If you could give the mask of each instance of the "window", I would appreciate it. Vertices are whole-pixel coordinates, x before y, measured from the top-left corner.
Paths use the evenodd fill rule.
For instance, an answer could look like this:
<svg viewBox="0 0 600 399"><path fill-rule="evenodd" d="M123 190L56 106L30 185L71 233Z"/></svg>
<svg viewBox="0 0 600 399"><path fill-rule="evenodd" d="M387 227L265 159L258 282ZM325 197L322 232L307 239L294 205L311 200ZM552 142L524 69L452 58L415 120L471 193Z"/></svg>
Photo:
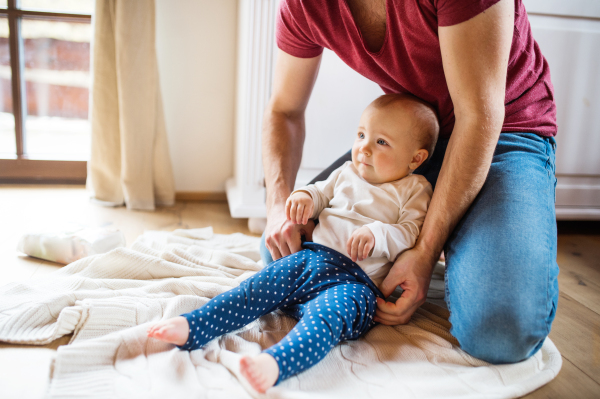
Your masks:
<svg viewBox="0 0 600 399"><path fill-rule="evenodd" d="M94 0L0 0L0 182L57 182L84 183L86 176L86 162L89 157L91 130L88 115L91 82L90 71L90 44L92 36L91 16L94 8Z"/></svg>

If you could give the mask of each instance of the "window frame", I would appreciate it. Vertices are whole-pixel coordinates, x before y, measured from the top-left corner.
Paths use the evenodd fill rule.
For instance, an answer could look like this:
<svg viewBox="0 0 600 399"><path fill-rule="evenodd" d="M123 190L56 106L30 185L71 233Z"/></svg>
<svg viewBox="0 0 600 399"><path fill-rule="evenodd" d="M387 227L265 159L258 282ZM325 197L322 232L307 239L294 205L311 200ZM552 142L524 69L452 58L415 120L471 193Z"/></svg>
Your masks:
<svg viewBox="0 0 600 399"><path fill-rule="evenodd" d="M24 71L24 57L23 53L24 45L21 30L21 19L31 19L72 22L91 21L92 17L90 14L82 14L36 10L26 10L20 9L20 0L8 0L6 8L0 8L0 17L7 17L9 26L9 40L13 113L15 121L16 159L0 159L0 183L54 183L81 184L85 183L87 176L87 161L49 160L41 160L31 159L27 156L24 124L27 110Z"/></svg>

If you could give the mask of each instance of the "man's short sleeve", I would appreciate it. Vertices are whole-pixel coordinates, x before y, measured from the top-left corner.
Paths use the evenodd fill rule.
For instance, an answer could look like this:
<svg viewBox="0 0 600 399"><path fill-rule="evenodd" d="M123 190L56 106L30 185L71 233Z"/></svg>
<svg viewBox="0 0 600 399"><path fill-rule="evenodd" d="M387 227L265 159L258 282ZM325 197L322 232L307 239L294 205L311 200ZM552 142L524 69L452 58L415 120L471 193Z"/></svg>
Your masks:
<svg viewBox="0 0 600 399"><path fill-rule="evenodd" d="M437 0L436 2L437 10L438 26L448 26L455 25L468 20L483 12L501 0Z"/></svg>
<svg viewBox="0 0 600 399"><path fill-rule="evenodd" d="M276 38L277 46L283 51L293 56L301 58L312 58L320 55L323 51L323 47L317 44L312 40L307 17L300 1L292 0L281 0L276 23Z"/></svg>

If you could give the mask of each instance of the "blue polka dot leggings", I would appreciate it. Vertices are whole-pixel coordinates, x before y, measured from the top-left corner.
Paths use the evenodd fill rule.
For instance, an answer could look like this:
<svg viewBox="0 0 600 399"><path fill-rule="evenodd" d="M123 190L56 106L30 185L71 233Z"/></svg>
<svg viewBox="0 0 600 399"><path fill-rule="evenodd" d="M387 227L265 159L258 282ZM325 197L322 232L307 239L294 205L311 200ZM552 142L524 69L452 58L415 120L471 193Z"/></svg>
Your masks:
<svg viewBox="0 0 600 399"><path fill-rule="evenodd" d="M345 256L327 247L315 243L305 242L301 251L273 262L256 274L244 281L237 287L217 296L200 308L182 315L187 319L190 327L188 340L180 349L191 350L200 348L216 337L238 329L264 315L279 309L298 320L296 326L277 344L263 351L273 356L279 366L279 376L277 383L306 369L322 360L334 346L343 341L357 339L374 325L373 317L376 309L376 296L384 298L379 290L361 268Z"/></svg>

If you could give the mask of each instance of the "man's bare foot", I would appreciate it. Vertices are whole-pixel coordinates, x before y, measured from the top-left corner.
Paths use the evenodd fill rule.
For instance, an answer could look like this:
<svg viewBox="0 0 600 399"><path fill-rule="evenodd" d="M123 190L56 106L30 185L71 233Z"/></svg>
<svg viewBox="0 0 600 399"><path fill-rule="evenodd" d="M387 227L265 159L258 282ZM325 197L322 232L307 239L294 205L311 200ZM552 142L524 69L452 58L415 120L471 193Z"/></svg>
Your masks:
<svg viewBox="0 0 600 399"><path fill-rule="evenodd" d="M150 337L181 346L187 342L189 334L189 325L187 319L181 315L170 319L162 320L151 326L147 330L147 336Z"/></svg>
<svg viewBox="0 0 600 399"><path fill-rule="evenodd" d="M279 374L279 366L275 359L270 354L262 353L255 357L246 356L242 357L240 361L240 369L241 373L255 390L262 393L274 385L278 378Z"/></svg>

